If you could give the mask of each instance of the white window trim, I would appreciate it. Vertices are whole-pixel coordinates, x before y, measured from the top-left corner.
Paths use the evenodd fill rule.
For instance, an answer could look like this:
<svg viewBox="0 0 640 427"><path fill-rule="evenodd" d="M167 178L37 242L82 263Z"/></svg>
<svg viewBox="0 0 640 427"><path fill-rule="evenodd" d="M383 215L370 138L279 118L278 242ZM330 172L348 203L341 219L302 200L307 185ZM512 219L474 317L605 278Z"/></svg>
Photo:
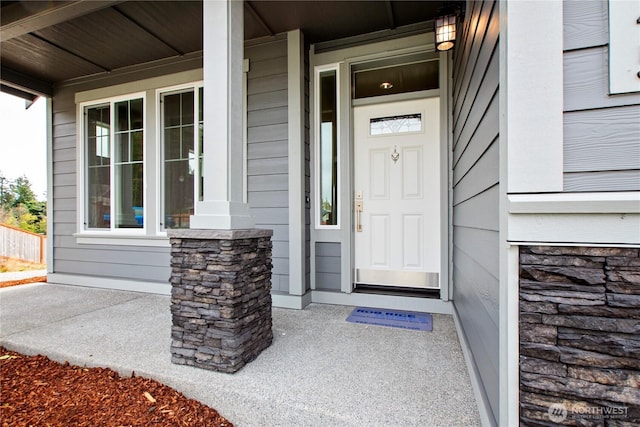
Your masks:
<svg viewBox="0 0 640 427"><path fill-rule="evenodd" d="M114 105L118 102L141 98L143 102L143 170L147 169L147 137L148 119L146 111L147 96L145 92L127 94L79 103L77 107L77 126L78 130L77 139L77 199L77 232L74 237L96 237L100 235L141 237L146 235L146 231L148 227L147 214L148 210L147 197L148 192L144 191L143 200L144 204L143 211L144 222L142 228L130 229L132 228L122 229L112 228L108 229L87 229L85 221L87 193L86 178L86 143L85 134L86 128L85 111L90 107L109 104L110 108L110 122L114 124ZM110 186L114 189L115 179L113 171L114 165L111 161ZM115 133L110 131L110 148L113 153ZM146 171L143 175L143 189L147 187ZM114 205L110 202L112 210ZM113 227L113 222L109 225Z"/></svg>
<svg viewBox="0 0 640 427"><path fill-rule="evenodd" d="M315 218L314 225L316 229L327 230L341 230L341 216L342 207L338 206L337 215L337 225L322 225L319 213L322 205L321 188L320 189L321 177L320 159L321 157L320 148L321 144L320 133L321 124L320 111L320 73L328 71L335 71L336 75L336 108L337 126L336 133L337 137L336 146L337 166L338 172L336 185L337 191L337 199L340 204L341 198L340 180L341 162L341 130L342 124L340 119L341 115L340 72L340 63L331 63L333 64L320 65L314 67L314 138L314 160L313 158L315 184L314 189L314 195L313 218Z"/></svg>
<svg viewBox="0 0 640 427"><path fill-rule="evenodd" d="M194 90L194 150L196 158L196 169L194 173L194 213L197 203L200 187L200 180L198 179L200 172L200 163L198 160L201 153L198 141L199 132L198 117L197 115L199 102L199 89L203 87L205 81L201 81L192 82L155 89L155 105L157 141L157 164L155 177L157 185L159 189L156 206L156 211L158 215L158 220L155 225L155 234L158 236L167 236L167 230L164 226L164 220L165 216L164 207L165 188L164 171L164 144L163 117L161 101L163 95L181 92L190 89Z"/></svg>
<svg viewBox="0 0 640 427"><path fill-rule="evenodd" d="M136 246L159 247L170 247L169 239L164 235L142 235L138 236L128 235L123 235L119 233L92 231L87 231L85 232L73 234L76 239L76 243L81 244L120 245L118 246Z"/></svg>
<svg viewBox="0 0 640 427"><path fill-rule="evenodd" d="M84 128L83 111L85 107L108 102L114 99L128 99L140 93L144 93L144 138L145 150L149 149L148 143L154 142L153 148L157 146L158 136L151 133L157 133L158 126L157 122L159 106L157 102L152 106L146 102L153 98L156 90L180 86L192 86L203 81L203 70L200 68L151 78L133 81L127 83L76 92L74 97L76 105L76 192L77 232L73 234L78 244L117 245L169 247L169 241L165 233L159 232L159 222L155 216L155 226L145 226L144 235L138 228L138 233L131 233L132 229L124 230L84 230L84 191L85 187L84 156ZM153 153L145 151L145 176L147 180L145 187L145 216L153 208L153 213L158 215L158 198L151 195L150 191L157 193L161 172L158 168L158 158L153 159L151 154L159 155L159 148ZM148 200L152 200L153 207L148 204ZM150 218L145 218L145 222L149 224ZM156 168L150 171L149 167Z"/></svg>

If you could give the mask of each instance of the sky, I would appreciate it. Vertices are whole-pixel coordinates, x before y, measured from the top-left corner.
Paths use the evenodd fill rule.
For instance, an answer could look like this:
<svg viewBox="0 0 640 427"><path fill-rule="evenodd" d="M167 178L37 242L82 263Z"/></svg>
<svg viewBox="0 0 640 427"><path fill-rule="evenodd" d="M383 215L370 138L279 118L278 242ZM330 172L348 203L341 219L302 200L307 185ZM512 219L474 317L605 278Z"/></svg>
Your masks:
<svg viewBox="0 0 640 427"><path fill-rule="evenodd" d="M46 134L46 100L40 97L27 111L24 100L4 93L0 93L0 172L6 178L12 180L24 175L28 178L32 185L32 189L39 200L46 200L47 178L46 151L47 147Z"/></svg>

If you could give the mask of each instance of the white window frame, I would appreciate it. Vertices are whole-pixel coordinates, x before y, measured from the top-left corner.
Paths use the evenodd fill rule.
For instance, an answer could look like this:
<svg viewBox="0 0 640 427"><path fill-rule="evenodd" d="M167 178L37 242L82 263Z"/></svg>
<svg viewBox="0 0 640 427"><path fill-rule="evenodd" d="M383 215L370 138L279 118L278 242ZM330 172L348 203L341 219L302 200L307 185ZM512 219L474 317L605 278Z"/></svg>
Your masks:
<svg viewBox="0 0 640 427"><path fill-rule="evenodd" d="M171 247L166 232L160 232L160 180L161 175L159 159L160 155L159 140L159 115L160 107L157 101L157 91L163 91L169 88L195 86L203 82L203 71L201 68L181 72L132 81L126 83L75 92L76 124L76 225L76 231L73 235L77 244L155 247ZM88 230L84 229L85 199L85 135L84 108L121 100L143 97L144 107L143 120L144 140L144 185L145 223L143 229L94 229Z"/></svg>
<svg viewBox="0 0 640 427"><path fill-rule="evenodd" d="M342 124L340 119L341 115L340 72L340 63L333 63L314 67L314 154L315 186L314 190L315 194L313 198L315 202L313 208L313 216L315 219L315 228L325 230L337 230L341 229L341 213L342 209L340 205L341 199L340 179L341 163L341 130ZM321 215L320 215L322 203L321 190L321 172L320 164L321 154L320 150L321 146L321 137L320 133L321 125L321 117L320 104L321 100L320 91L320 74L329 71L335 71L336 75L336 116L337 120L336 133L336 146L337 168L338 171L336 184L338 205L337 210L337 220L335 225L325 225L321 224Z"/></svg>
<svg viewBox="0 0 640 427"><path fill-rule="evenodd" d="M195 82L160 88L156 89L155 94L156 102L157 136L158 164L156 170L156 180L160 195L157 199L157 209L159 221L157 222L156 231L157 235L167 236L166 228L164 223L165 215L164 211L165 207L164 152L164 120L163 109L161 101L164 95L184 92L190 89L194 91L194 149L196 161L196 165L194 173L194 211L199 199L200 189L200 164L199 160L200 154L200 145L198 140L199 132L199 118L198 114L199 98L199 91L204 85L203 81Z"/></svg>
<svg viewBox="0 0 640 427"><path fill-rule="evenodd" d="M142 99L143 105L143 172L143 189L147 188L147 138L148 120L146 111L147 99L145 92L133 93L80 103L78 107L78 121L79 127L78 142L78 165L77 169L78 175L78 220L77 228L79 233L75 236L84 237L111 236L116 238L125 236L138 237L145 236L148 225L148 215L147 192L143 190L143 215L144 220L142 228L115 228L115 221L110 221L110 228L88 228L86 222L88 193L86 168L87 170L87 145L86 113L89 108L109 105L110 111L110 134L109 147L113 157L115 140L115 133L112 128L115 124L115 103L137 99ZM115 186L115 164L113 158L110 163L110 214L112 219L114 218L115 196L114 190ZM83 244L86 241L78 241Z"/></svg>

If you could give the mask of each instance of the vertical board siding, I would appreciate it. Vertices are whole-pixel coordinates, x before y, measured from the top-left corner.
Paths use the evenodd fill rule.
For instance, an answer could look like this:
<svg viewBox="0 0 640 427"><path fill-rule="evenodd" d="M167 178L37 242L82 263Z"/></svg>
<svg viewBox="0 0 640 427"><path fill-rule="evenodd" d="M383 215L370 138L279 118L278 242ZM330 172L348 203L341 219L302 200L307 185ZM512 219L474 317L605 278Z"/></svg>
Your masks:
<svg viewBox="0 0 640 427"><path fill-rule="evenodd" d="M486 395L490 404L494 423L499 413L499 305L499 239L498 234L499 212L499 115L498 101L499 81L498 53L499 49L499 17L497 1L467 2L467 18L463 24L461 38L454 56L452 108L453 112L453 262L454 302Z"/></svg>
<svg viewBox="0 0 640 427"><path fill-rule="evenodd" d="M273 229L273 252L272 291L289 293L289 236L284 230L288 225L288 153L287 38L277 37L271 42L245 48L245 58L249 59L249 71L247 76L248 144L247 150L248 162L247 169L248 201L257 227Z"/></svg>
<svg viewBox="0 0 640 427"><path fill-rule="evenodd" d="M609 95L608 24L608 2L604 0L579 1L572 0L563 2L564 73L564 191L569 192L591 191L595 192L618 191L640 191L640 93Z"/></svg>
<svg viewBox="0 0 640 427"><path fill-rule="evenodd" d="M323 290L332 290L339 291L341 288L341 248L340 243L326 242L316 242L315 262L316 266L315 271L316 289Z"/></svg>

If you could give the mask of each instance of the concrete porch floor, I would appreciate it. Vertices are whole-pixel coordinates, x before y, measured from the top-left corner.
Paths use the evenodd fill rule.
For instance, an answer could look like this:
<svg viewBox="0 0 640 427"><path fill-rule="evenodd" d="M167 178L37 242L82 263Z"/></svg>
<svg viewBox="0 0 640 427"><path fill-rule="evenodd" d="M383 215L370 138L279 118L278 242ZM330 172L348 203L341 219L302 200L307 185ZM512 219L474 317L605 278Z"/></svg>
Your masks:
<svg viewBox="0 0 640 427"><path fill-rule="evenodd" d="M344 321L353 307L313 304L301 311L273 308L274 343L254 361L233 376L170 363L170 298L165 296L110 290L39 283L0 289L0 344L9 349L29 354L44 354L55 360L80 365L109 367L127 375L150 377L214 408L237 426L365 426L389 425L402 426L480 426L480 418L452 316L433 314L433 333L348 323Z"/></svg>

